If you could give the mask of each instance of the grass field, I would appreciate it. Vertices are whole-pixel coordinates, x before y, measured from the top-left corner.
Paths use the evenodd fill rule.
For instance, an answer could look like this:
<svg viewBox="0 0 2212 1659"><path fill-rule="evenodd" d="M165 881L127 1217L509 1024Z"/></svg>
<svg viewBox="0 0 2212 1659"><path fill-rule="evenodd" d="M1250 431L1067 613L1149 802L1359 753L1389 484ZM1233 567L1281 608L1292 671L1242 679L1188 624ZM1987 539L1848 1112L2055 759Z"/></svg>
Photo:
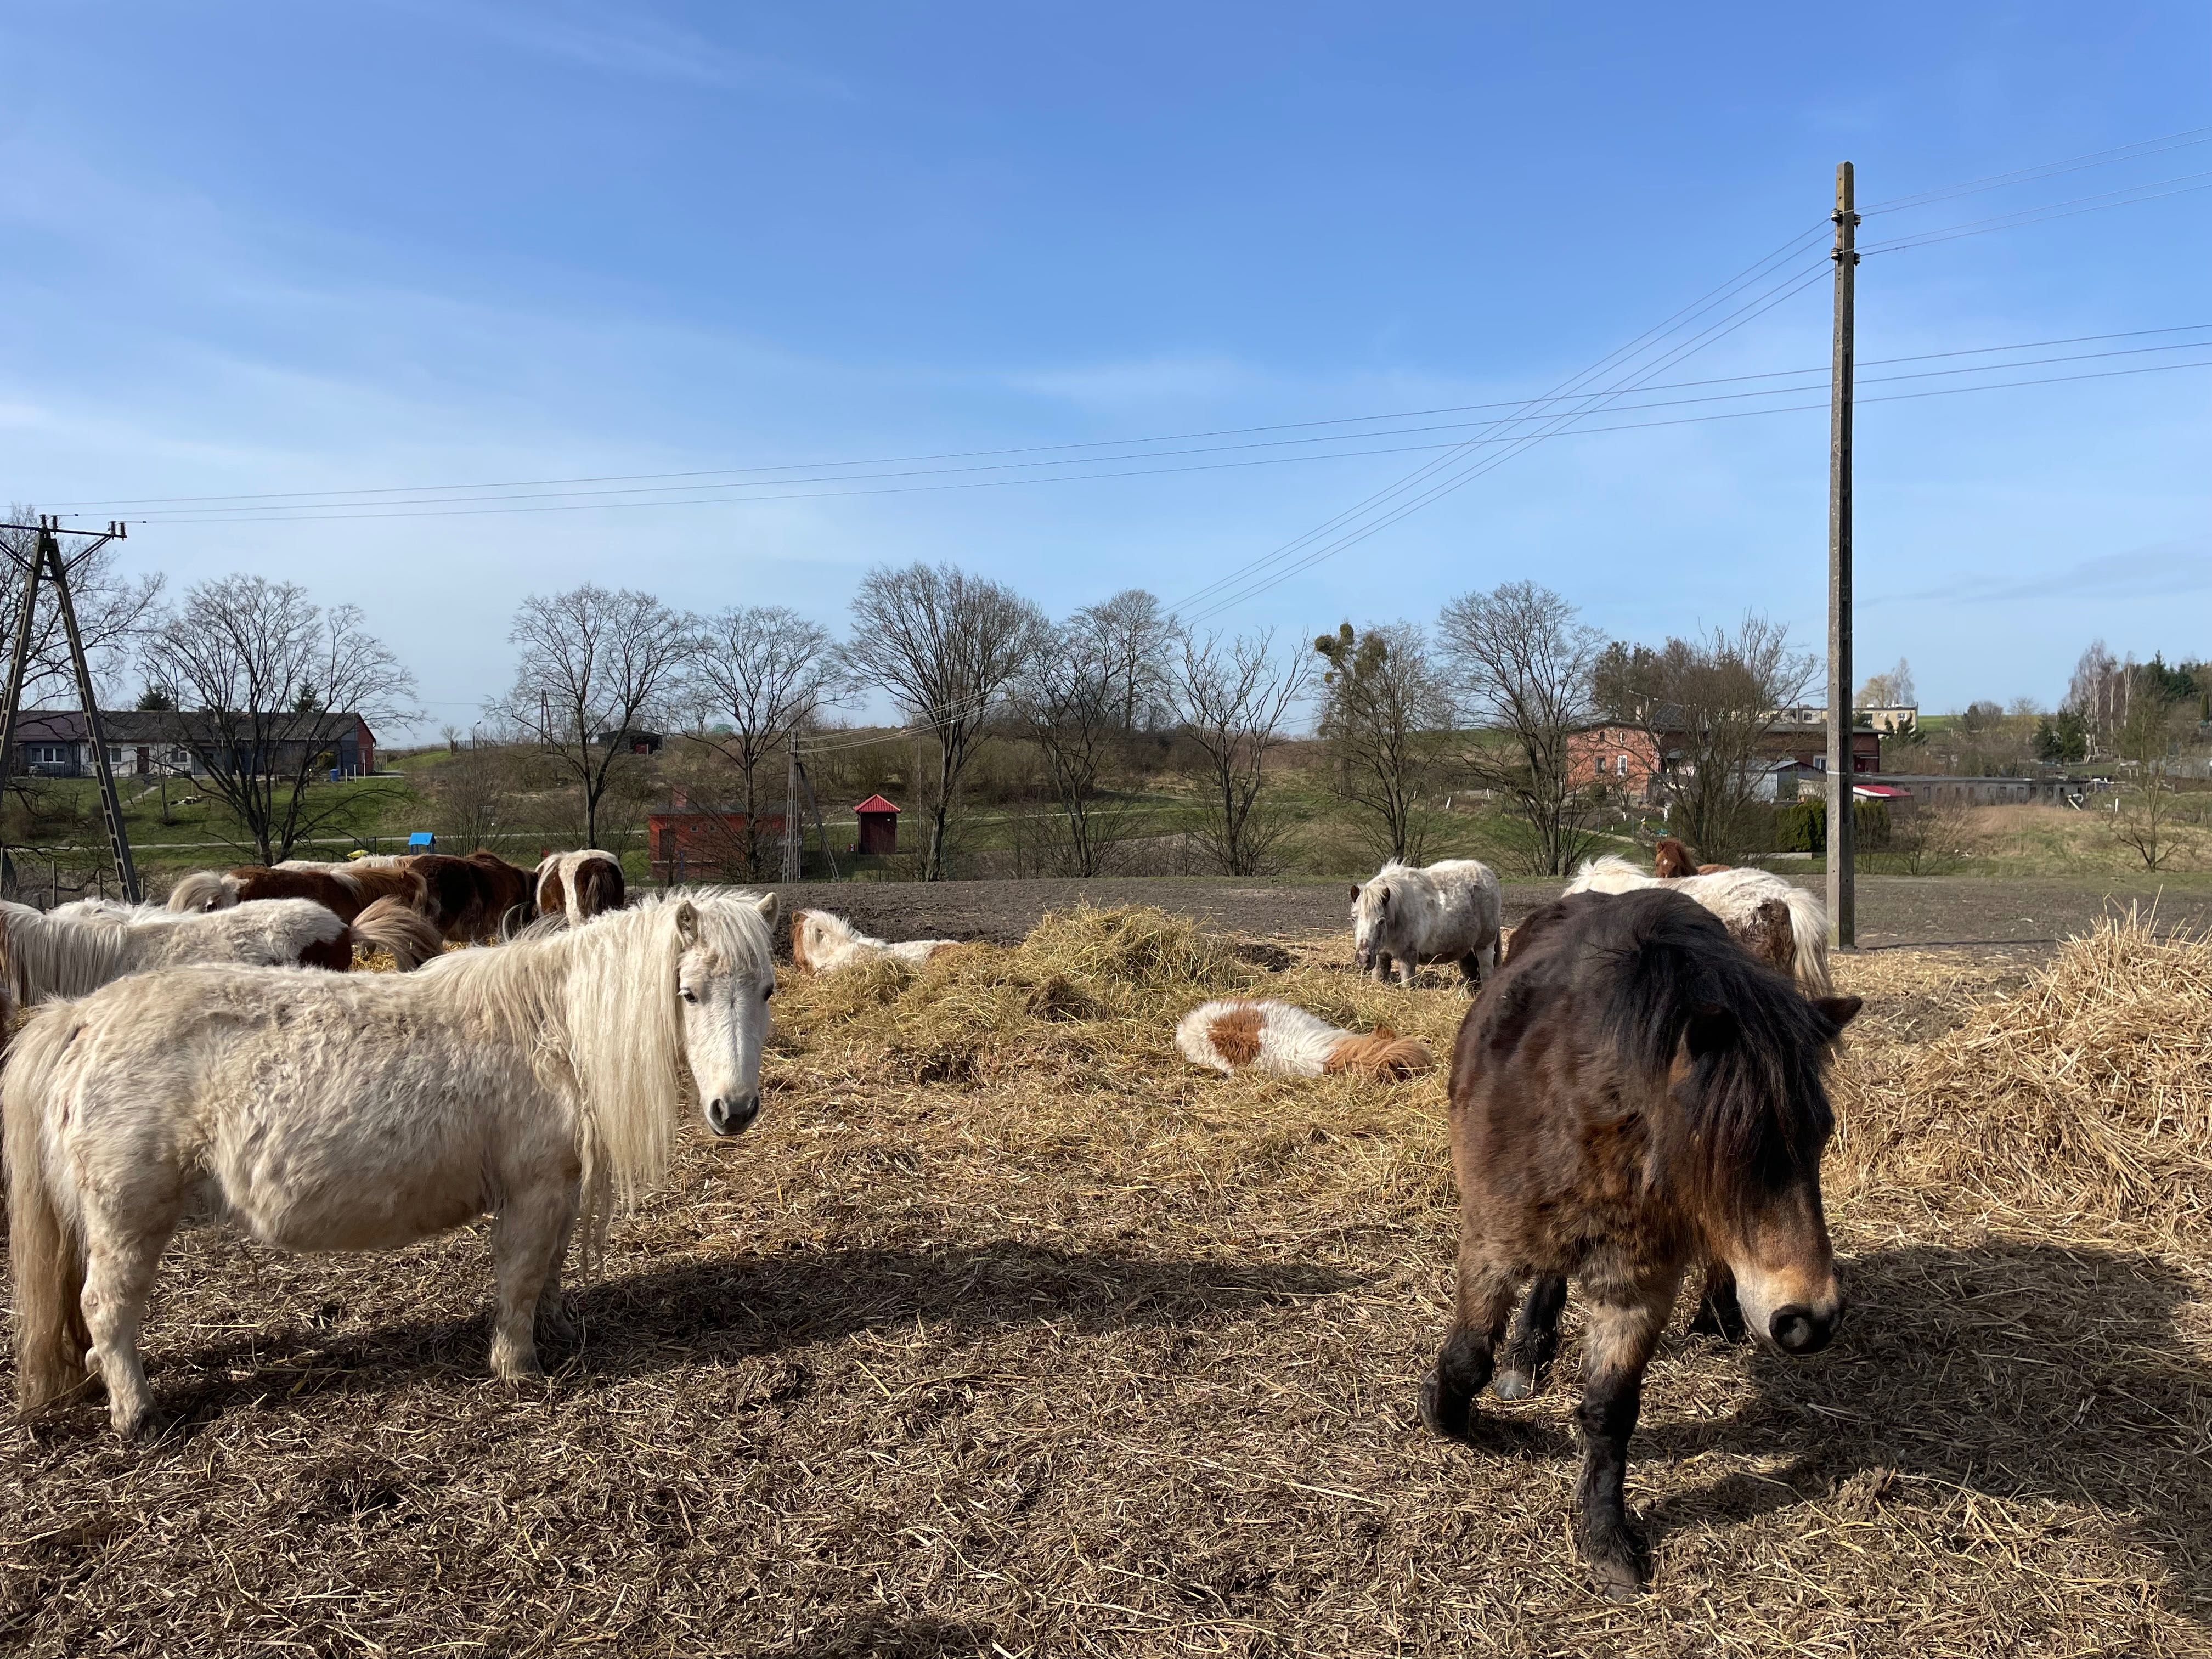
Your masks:
<svg viewBox="0 0 2212 1659"><path fill-rule="evenodd" d="M970 946L927 969L786 984L763 1127L734 1145L689 1136L673 1187L617 1229L613 1259L581 1297L586 1335L544 1387L513 1391L485 1376L487 1256L478 1234L372 1259L284 1257L210 1229L181 1237L165 1270L149 1340L155 1389L182 1420L163 1443L124 1450L90 1406L11 1438L21 1502L0 1529L0 1638L21 1652L888 1655L2196 1654L2212 1649L2212 1240L2203 1209L2212 978L2203 948L2134 941L2063 957L1902 949L1844 960L1843 984L1869 999L1844 1061L1826 1188L1851 1313L1835 1350L1799 1365L1675 1333L1650 1371L1630 1500L1656 1547L1653 1593L1629 1607L1595 1599L1571 1550L1572 1345L1546 1394L1487 1413L1474 1449L1430 1439L1412 1405L1445 1316L1455 1230L1437 1076L1401 1085L1214 1078L1172 1054L1168 1017L1206 992L1242 986L1290 996L1343 1024L1389 1020L1442 1050L1466 1005L1441 981L1406 992L1352 977L1334 933L1237 938L1139 910L1052 923L1021 947Z"/></svg>

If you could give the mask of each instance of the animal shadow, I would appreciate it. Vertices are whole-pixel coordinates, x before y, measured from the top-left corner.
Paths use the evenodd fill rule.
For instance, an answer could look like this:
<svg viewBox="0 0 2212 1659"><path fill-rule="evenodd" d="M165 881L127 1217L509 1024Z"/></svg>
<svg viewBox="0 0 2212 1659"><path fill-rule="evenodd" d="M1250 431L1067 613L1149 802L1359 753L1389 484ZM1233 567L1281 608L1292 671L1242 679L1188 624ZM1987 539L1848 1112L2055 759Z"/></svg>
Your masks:
<svg viewBox="0 0 2212 1659"><path fill-rule="evenodd" d="M568 1305L582 1336L572 1346L539 1340L544 1364L586 1382L663 1371L675 1364L763 1354L916 1322L961 1334L1054 1322L1087 1334L1154 1326L1200 1327L1351 1286L1347 1276L1319 1267L1063 1249L1002 1240L941 1247L834 1249L691 1260L572 1285ZM329 1337L277 1321L249 1334L192 1349L153 1377L169 1440L186 1438L237 1405L276 1395L392 1388L428 1374L465 1382L487 1375L489 1283L484 1306L467 1317L393 1322ZM106 1412L90 1394L52 1428L65 1434L104 1432Z"/></svg>
<svg viewBox="0 0 2212 1659"><path fill-rule="evenodd" d="M2212 1591L2212 1471L2201 1453L2212 1431L2212 1377L2179 1338L2175 1316L2193 1291L2181 1274L2151 1255L2048 1244L1998 1243L1964 1249L1919 1246L1873 1252L1838 1263L1851 1310L1833 1349L1805 1363L1754 1354L1755 1396L1728 1420L1661 1424L1638 1438L1644 1454L1684 1457L1711 1448L1795 1459L1778 1479L1732 1478L1650 1504L1644 1517L1653 1538L1697 1520L1742 1520L1834 1493L1848 1481L1870 1504L1910 1500L1893 1491L1898 1475L2002 1497L2087 1499L2139 1523L2141 1537L2160 1541L2176 1601L2199 1603Z"/></svg>

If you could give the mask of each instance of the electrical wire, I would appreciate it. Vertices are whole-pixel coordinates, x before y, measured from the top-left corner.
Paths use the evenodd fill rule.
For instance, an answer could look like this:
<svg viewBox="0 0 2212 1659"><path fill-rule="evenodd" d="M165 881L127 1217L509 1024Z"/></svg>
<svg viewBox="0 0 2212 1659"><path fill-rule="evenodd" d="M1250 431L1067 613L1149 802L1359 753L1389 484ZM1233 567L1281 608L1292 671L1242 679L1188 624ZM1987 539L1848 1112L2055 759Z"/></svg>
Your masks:
<svg viewBox="0 0 2212 1659"><path fill-rule="evenodd" d="M2201 191L2212 188L2212 169L2097 195L1927 231L1908 234L1858 249L1862 258L1966 237L2028 226L2049 221ZM2158 189L2167 185L2180 185L2175 189ZM2155 191L2155 194L2140 194L2144 191Z"/></svg>
<svg viewBox="0 0 2212 1659"><path fill-rule="evenodd" d="M2212 142L2212 126L2203 126L2000 174L1902 197L1889 198L1860 208L1861 216L1871 216L1905 210L2093 167L2121 163Z"/></svg>

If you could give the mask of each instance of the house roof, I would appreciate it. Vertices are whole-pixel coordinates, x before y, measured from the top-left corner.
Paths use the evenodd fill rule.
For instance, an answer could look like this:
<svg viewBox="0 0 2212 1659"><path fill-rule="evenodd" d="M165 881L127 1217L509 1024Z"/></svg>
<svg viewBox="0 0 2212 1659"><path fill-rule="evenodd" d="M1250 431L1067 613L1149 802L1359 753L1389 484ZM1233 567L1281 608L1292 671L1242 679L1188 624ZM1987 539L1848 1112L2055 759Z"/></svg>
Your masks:
<svg viewBox="0 0 2212 1659"><path fill-rule="evenodd" d="M113 744L175 742L184 734L205 744L220 735L210 716L196 711L181 714L172 711L103 710L100 713L105 738ZM352 711L325 711L310 726L306 716L271 716L282 727L269 733L271 741L327 743L368 730L367 722ZM17 742L82 742L89 737L82 711L70 709L23 710L17 719Z"/></svg>
<svg viewBox="0 0 2212 1659"><path fill-rule="evenodd" d="M857 814L878 813L898 813L901 810L897 805L879 794L873 794L851 809Z"/></svg>

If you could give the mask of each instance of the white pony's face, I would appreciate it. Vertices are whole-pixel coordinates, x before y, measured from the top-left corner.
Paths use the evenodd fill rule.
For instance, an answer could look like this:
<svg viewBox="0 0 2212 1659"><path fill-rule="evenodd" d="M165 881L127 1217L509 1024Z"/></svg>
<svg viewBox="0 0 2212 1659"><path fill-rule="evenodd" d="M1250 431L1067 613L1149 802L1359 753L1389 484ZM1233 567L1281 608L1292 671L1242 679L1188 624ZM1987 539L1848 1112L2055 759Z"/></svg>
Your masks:
<svg viewBox="0 0 2212 1659"><path fill-rule="evenodd" d="M677 905L676 921L683 947L678 974L686 1057L708 1127L718 1136L735 1136L750 1127L760 1111L760 1060L771 1030L769 1007L775 985L772 964L760 968L734 957L703 934L696 907L686 899ZM772 918L777 900L770 894L757 902L763 915Z"/></svg>
<svg viewBox="0 0 2212 1659"><path fill-rule="evenodd" d="M1351 914L1354 933L1354 964L1362 972L1370 969L1376 957L1379 935L1388 917L1390 892L1387 884L1378 880L1363 885L1354 884L1352 888L1352 902Z"/></svg>

